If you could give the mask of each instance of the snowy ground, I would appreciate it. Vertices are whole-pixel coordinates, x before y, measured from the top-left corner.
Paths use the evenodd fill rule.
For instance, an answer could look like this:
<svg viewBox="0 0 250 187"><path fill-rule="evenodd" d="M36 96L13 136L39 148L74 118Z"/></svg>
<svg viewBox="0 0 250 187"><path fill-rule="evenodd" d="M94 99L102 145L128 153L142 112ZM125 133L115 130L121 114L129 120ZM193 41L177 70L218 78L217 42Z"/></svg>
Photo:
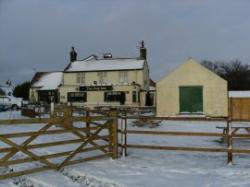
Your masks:
<svg viewBox="0 0 250 187"><path fill-rule="evenodd" d="M50 171L28 175L23 177L18 177L14 179L0 181L0 186L37 186L41 187L54 186L62 187L75 186L115 187L126 186L147 187L170 186L177 186L198 187L203 186L207 187L240 186L250 186L250 155L238 155L234 156L234 164L230 166L226 164L226 153L196 153L165 151L156 151L132 149L128 149L129 155L125 158L120 158L114 161L110 158L87 162L81 164L69 166L58 172L54 171ZM147 136L130 135L127 143L175 146L193 146L216 147L225 147L226 145L220 141L220 137L204 138L181 137ZM152 130L185 130L215 132L220 132L215 126L225 126L224 122L203 122L163 121L158 128L149 129ZM14 130L18 131L31 130L35 130L39 127L39 123L36 127L31 127L23 125L17 127L13 127L0 126L0 132L5 133ZM19 118L21 117L19 113L15 112L11 114L8 112L0 113L0 119ZM246 140L235 140L234 147L250 148L250 142ZM148 127L134 127L131 120L128 127L131 129L139 129L148 130ZM63 150L72 149L72 146L63 148ZM70 135L65 135L65 139L70 137ZM51 150L41 150L47 153ZM58 139L55 136L49 138ZM44 141L44 139L39 139L38 141ZM50 137L47 135L46 140ZM16 141L20 141L19 137ZM233 124L236 125L243 125L241 124Z"/></svg>

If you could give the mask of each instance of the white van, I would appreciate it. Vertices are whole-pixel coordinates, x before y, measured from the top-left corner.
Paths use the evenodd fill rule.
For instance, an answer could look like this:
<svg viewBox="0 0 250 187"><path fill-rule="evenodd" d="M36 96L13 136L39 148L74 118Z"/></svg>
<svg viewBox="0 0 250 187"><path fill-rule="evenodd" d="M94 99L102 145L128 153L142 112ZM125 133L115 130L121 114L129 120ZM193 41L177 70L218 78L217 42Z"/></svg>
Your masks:
<svg viewBox="0 0 250 187"><path fill-rule="evenodd" d="M22 107L22 98L17 98L13 96L12 96L2 95L4 96L0 96L0 105L1 105L6 109L11 109L16 110Z"/></svg>
<svg viewBox="0 0 250 187"><path fill-rule="evenodd" d="M18 98L14 96L13 95L13 88L10 86L0 86L0 107L6 110L9 109L17 110L18 109L22 107L22 98Z"/></svg>

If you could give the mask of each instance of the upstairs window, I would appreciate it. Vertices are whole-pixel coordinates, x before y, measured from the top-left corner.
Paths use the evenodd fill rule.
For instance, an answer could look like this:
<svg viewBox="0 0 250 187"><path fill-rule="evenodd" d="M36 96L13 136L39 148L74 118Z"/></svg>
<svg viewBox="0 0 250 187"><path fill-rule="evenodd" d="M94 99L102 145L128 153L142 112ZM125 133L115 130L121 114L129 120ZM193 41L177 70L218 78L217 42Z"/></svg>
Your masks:
<svg viewBox="0 0 250 187"><path fill-rule="evenodd" d="M107 83L106 82L107 76L107 72L98 72L99 82L101 84Z"/></svg>
<svg viewBox="0 0 250 187"><path fill-rule="evenodd" d="M122 83L128 83L128 72L126 71L120 71L119 74L119 82Z"/></svg>
<svg viewBox="0 0 250 187"><path fill-rule="evenodd" d="M77 73L77 75L76 80L77 78L76 82L79 84L85 84L85 73L81 72Z"/></svg>

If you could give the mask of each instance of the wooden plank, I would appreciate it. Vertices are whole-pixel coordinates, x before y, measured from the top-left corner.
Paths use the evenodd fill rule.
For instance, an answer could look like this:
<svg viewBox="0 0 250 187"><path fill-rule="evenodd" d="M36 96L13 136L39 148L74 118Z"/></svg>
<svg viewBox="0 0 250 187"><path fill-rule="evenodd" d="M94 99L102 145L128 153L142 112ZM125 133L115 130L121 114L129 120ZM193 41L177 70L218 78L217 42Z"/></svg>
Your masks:
<svg viewBox="0 0 250 187"><path fill-rule="evenodd" d="M233 120L237 120L250 121L250 99L248 98L230 98L230 111L231 117Z"/></svg>
<svg viewBox="0 0 250 187"><path fill-rule="evenodd" d="M111 132L110 130L111 136L111 140L110 138L112 149L112 157L113 159L117 159L118 157L118 131L117 133L118 129L118 120L117 116L118 114L116 110L114 110L110 112L110 116L114 117L113 118L110 122Z"/></svg>
<svg viewBox="0 0 250 187"><path fill-rule="evenodd" d="M227 135L226 133L227 147L227 163L230 164L232 163L233 159L232 144L232 133L231 124L228 120L227 125L227 129L226 131Z"/></svg>
<svg viewBox="0 0 250 187"><path fill-rule="evenodd" d="M13 142L5 138L3 138L0 134L0 140L9 145L20 151L29 156L35 160L39 161L44 164L45 164L50 167L55 169L57 166L49 161L45 159L40 159L39 156L30 151L26 148L16 144L16 143Z"/></svg>
<svg viewBox="0 0 250 187"><path fill-rule="evenodd" d="M61 121L61 119L59 118L32 118L30 119L20 119L4 120L0 120L0 125L22 125L26 124L28 125L32 124L31 125L35 123L60 123Z"/></svg>
<svg viewBox="0 0 250 187"><path fill-rule="evenodd" d="M89 116L89 118L85 119L87 118L81 117L74 117L74 116L70 118L72 121L78 121L89 122L90 123L96 121L101 121L110 120L111 118L112 117L102 116Z"/></svg>
<svg viewBox="0 0 250 187"><path fill-rule="evenodd" d="M232 134L232 138L243 138L250 139L250 134L245 134L241 133L239 134Z"/></svg>
<svg viewBox="0 0 250 187"><path fill-rule="evenodd" d="M71 133L72 133L79 137L83 139L83 141L87 138L89 138L92 134L90 130L89 132L89 136L87 136L88 135L86 131L85 133L86 133L86 136L83 136L80 132L78 132L77 128L73 128L72 126L65 124L64 123L64 128L71 131ZM107 121L106 123L102 125L103 130L104 129L108 127L107 125L108 125ZM98 146L98 144L92 141L88 142L94 146ZM105 153L106 153L108 152L104 149L101 148L99 149ZM96 135L96 139L97 138L101 136ZM107 141L107 139L103 139L103 140ZM101 139L103 138L99 138Z"/></svg>
<svg viewBox="0 0 250 187"><path fill-rule="evenodd" d="M223 136L223 133L214 133L210 132L212 133L200 132L194 132L178 131L153 131L137 130L127 130L127 133L130 134L136 134L153 135L162 135L179 136L214 136L219 137Z"/></svg>
<svg viewBox="0 0 250 187"><path fill-rule="evenodd" d="M168 150L179 151L183 151L200 152L227 152L227 149L225 148L212 148L196 147L182 147L168 146L164 146L148 145L131 144L127 144L127 147L130 148L144 149L161 150Z"/></svg>
<svg viewBox="0 0 250 187"><path fill-rule="evenodd" d="M63 161L58 167L57 169L60 169L70 161L75 155L79 153L79 151L91 141L95 138L95 134L96 136L103 128L103 126L102 126L97 129L99 130L97 130L89 137L73 152L65 159Z"/></svg>
<svg viewBox="0 0 250 187"><path fill-rule="evenodd" d="M232 152L235 153L248 154L250 154L250 150L248 149L234 149L236 148L232 149Z"/></svg>
<svg viewBox="0 0 250 187"><path fill-rule="evenodd" d="M127 117L121 116L122 119L126 119L124 118L131 119L143 119L141 120L145 119L158 120L169 120L186 121L224 121L226 122L228 118L228 117L215 118L209 117L164 117L148 116L125 116Z"/></svg>
<svg viewBox="0 0 250 187"><path fill-rule="evenodd" d="M21 137L30 136L37 135L35 136L46 135L62 134L65 133L71 133L71 130L67 129L54 129L56 130L42 131L35 131L23 132L13 133L1 134L2 137L9 138L14 138ZM88 129L84 127L85 128L78 128L73 127L75 130L80 131L86 132L88 131ZM98 128L96 127L91 127L89 130L95 130Z"/></svg>
<svg viewBox="0 0 250 187"><path fill-rule="evenodd" d="M26 125L37 123L52 123L60 125L63 121L62 122L63 118L59 117L55 118L38 118L24 119L20 119L4 120L0 120L0 125L21 125L28 124ZM90 116L90 122L95 121L101 121L111 119L110 117L100 116ZM75 122L83 121L86 122L86 120L82 117L77 116L74 116L67 118Z"/></svg>
<svg viewBox="0 0 250 187"><path fill-rule="evenodd" d="M14 150L4 156L4 157L0 160L4 162L6 161L13 156L18 152L18 150ZM33 135L26 140L20 145L22 146L26 146L30 143L39 136L35 134L36 135ZM38 132L46 131L48 129L54 124L52 123L48 123L48 124L41 128ZM6 138L4 135L2 136Z"/></svg>
<svg viewBox="0 0 250 187"><path fill-rule="evenodd" d="M86 136L89 137L90 135L90 123L88 122L89 120L88 119L90 115L88 110L87 112L86 110L86 117L85 115L86 125L87 130L88 129L86 133Z"/></svg>
<svg viewBox="0 0 250 187"><path fill-rule="evenodd" d="M29 145L26 146L27 149L32 149L48 147L63 145L79 143L81 143L84 141L81 139L74 139L70 140L56 141L53 142L41 143ZM12 147L9 147L5 148L0 148L0 153L8 152L13 150L17 150L16 149ZM95 137L94 140L96 140L103 139L103 138L107 139L110 137L106 136L98 136L100 137Z"/></svg>
<svg viewBox="0 0 250 187"><path fill-rule="evenodd" d="M127 120L125 117L125 127L124 132L125 130L124 134L125 132L125 138L124 143L125 149L124 147L125 151L124 149L125 153L125 156L129 155L127 153ZM126 111L125 116L127 116L127 112Z"/></svg>
<svg viewBox="0 0 250 187"><path fill-rule="evenodd" d="M0 161L0 166L3 167L1 166L6 166L20 164L35 161L32 158L28 157L29 158L24 158L20 159L5 161ZM60 157L66 156L70 154L70 153L74 151L75 150L73 150L69 151L61 152L45 155L38 156L42 159L48 159ZM108 148L108 145L100 145L102 146L94 147L89 147L81 150L79 153L82 153L92 151L99 150L101 148ZM106 152L109 153L111 152Z"/></svg>

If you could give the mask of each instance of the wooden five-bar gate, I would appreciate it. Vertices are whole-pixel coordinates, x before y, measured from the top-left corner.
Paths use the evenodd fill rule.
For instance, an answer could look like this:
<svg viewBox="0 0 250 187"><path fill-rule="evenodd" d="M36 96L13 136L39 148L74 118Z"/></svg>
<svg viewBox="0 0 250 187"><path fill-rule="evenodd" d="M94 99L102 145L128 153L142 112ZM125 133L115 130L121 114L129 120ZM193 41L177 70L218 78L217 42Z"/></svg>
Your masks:
<svg viewBox="0 0 250 187"><path fill-rule="evenodd" d="M0 163L0 168L5 168L5 172L0 174L0 180L18 176L51 169L58 170L65 166L91 160L107 157L118 158L117 135L117 115L115 111L110 111L106 116L91 116L87 111L85 116L73 116L70 108L66 107L64 109L63 115L54 115L49 118L14 119L12 120L1 120L0 124L3 130L13 125L14 126L13 130L16 131L16 127L28 125L35 126L42 125L39 130L32 131L4 133L0 133L0 139L1 143L0 152L1 156ZM50 154L41 151L39 155L39 149L56 148L56 146L66 146L59 149L60 152L54 152ZM21 167L17 169L13 169L13 165L24 164L28 164L35 161L37 162L31 166ZM59 135L63 135L60 140L53 140L53 138L49 138L49 136L57 136ZM92 152L91 156L84 157L81 153ZM47 136L38 143L35 140L43 137L41 136ZM25 140L14 141L15 138L25 138ZM75 127L74 122L84 122ZM70 135L70 139L65 138L65 134ZM74 149L63 151L60 150L65 150L74 146ZM47 139L51 141L44 142L44 139ZM56 157L57 159L53 162Z"/></svg>

